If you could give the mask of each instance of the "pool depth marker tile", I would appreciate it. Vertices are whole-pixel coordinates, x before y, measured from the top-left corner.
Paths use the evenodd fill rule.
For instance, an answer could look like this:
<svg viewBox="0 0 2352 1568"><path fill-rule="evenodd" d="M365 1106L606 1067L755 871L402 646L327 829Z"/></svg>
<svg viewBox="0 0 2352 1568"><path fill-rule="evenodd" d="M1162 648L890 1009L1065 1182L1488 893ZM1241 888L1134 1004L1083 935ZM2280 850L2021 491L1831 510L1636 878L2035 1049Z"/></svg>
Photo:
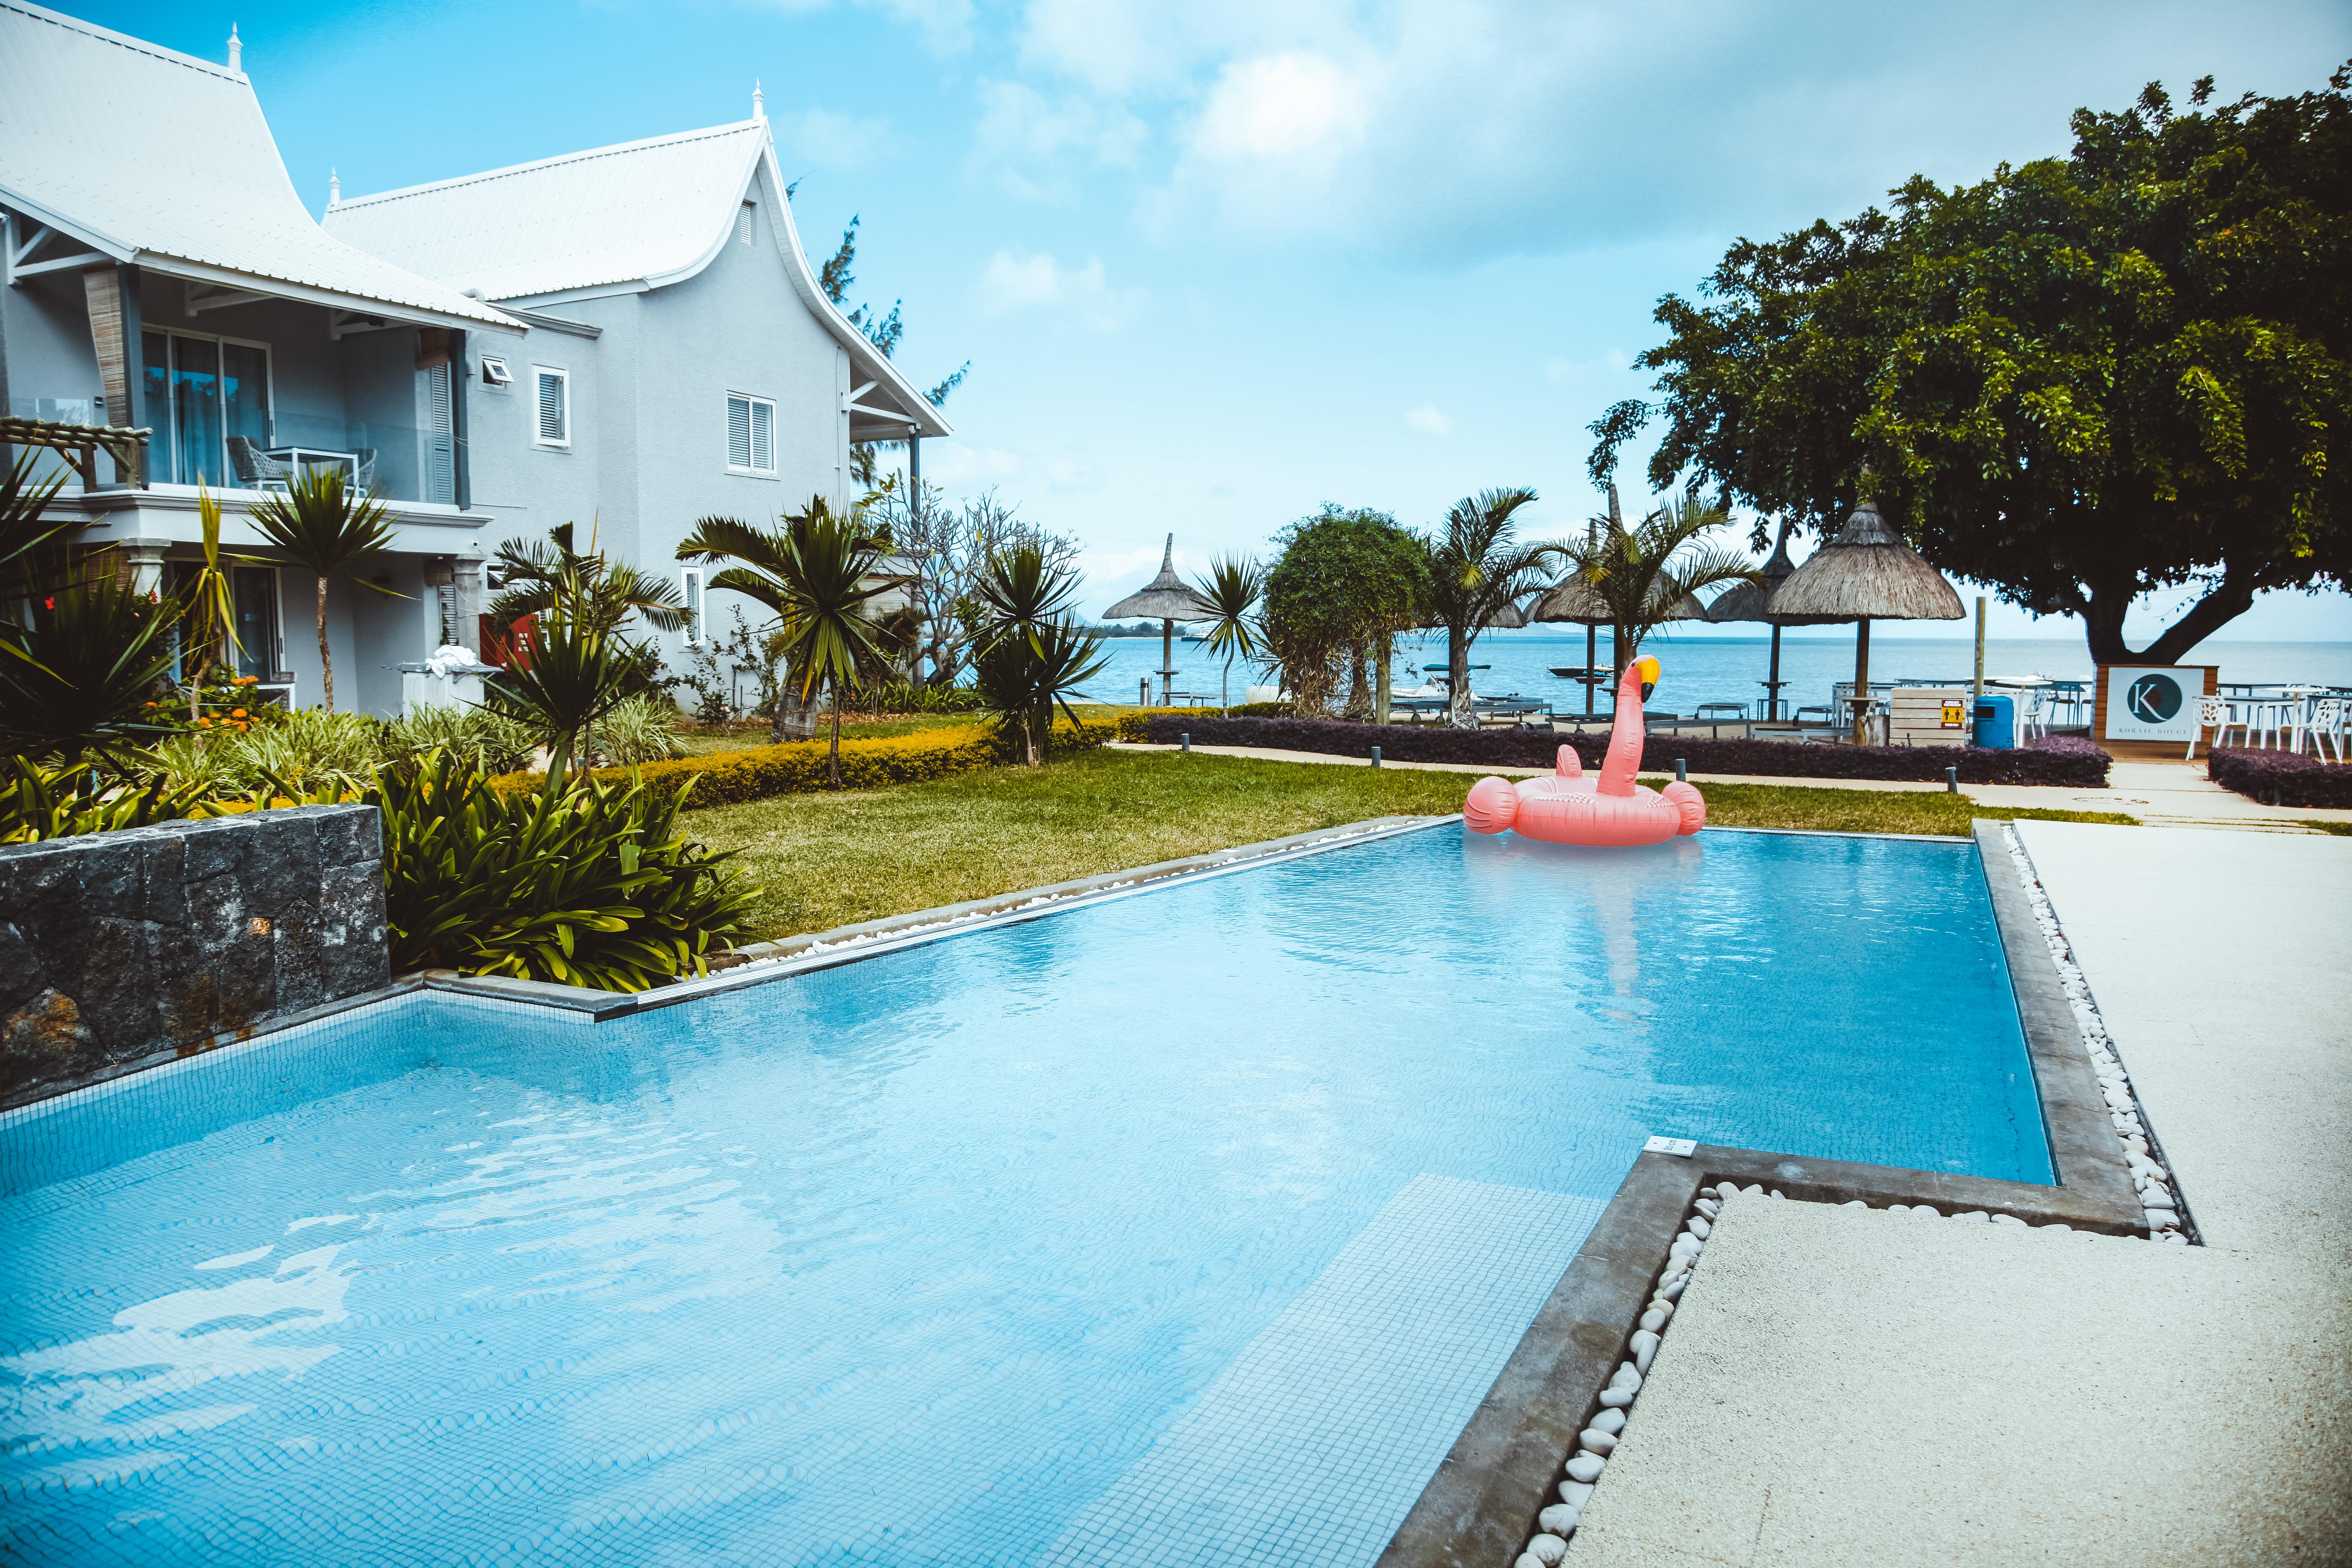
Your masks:
<svg viewBox="0 0 2352 1568"><path fill-rule="evenodd" d="M1131 1568L1248 1563L1272 1568L1366 1568L1376 1560L1606 1206L1596 1200L1423 1173L1408 1183L1177 1419L1134 1467L1079 1516L1042 1562L1053 1568L1118 1564Z"/></svg>

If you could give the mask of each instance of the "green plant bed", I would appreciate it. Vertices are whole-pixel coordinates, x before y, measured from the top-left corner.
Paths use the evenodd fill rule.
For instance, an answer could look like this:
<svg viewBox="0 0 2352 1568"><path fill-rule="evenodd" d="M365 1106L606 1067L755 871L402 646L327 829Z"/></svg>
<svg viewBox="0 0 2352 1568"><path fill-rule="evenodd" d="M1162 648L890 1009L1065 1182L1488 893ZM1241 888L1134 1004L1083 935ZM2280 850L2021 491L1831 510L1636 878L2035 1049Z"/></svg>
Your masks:
<svg viewBox="0 0 2352 1568"><path fill-rule="evenodd" d="M773 939L1386 816L1456 813L1471 780L1459 773L1349 767L1217 756L1094 751L1029 770L992 768L929 782L869 791L798 795L699 811L694 830L714 847L740 850L737 869L765 890L741 919L752 936ZM1997 809L1943 795L1746 785L1707 789L1713 818L1726 825L1966 836L1971 816L2021 816L2131 823L2116 815Z"/></svg>

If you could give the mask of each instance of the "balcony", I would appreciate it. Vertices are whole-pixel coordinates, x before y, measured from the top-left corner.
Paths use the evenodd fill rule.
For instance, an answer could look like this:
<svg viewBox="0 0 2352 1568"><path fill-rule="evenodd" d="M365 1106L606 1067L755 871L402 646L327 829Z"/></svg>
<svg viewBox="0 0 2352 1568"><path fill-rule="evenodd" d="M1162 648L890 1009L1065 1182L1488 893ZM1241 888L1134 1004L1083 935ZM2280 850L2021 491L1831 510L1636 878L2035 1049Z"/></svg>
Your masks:
<svg viewBox="0 0 2352 1568"><path fill-rule="evenodd" d="M270 410L245 422L252 434L234 433L212 408L167 410L166 417L149 426L149 484L169 487L205 485L219 492L283 490L306 469L331 468L340 471L355 489L387 505L457 505L457 444L453 432L378 421L349 419L341 415ZM11 417L76 426L106 426L100 400L88 397L10 397L6 411ZM65 470L69 492L89 488L70 462L52 452L42 458L41 475ZM129 482L101 456L97 464L98 489L110 489Z"/></svg>

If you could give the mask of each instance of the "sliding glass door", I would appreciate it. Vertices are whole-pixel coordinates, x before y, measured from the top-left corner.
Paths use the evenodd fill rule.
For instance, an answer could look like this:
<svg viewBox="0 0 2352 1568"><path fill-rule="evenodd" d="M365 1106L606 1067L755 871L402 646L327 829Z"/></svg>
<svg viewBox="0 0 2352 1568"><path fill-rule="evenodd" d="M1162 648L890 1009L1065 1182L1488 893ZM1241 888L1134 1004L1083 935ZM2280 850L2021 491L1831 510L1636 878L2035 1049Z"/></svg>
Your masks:
<svg viewBox="0 0 2352 1568"><path fill-rule="evenodd" d="M231 437L251 442L256 451L269 445L270 406L267 345L152 329L142 333L142 367L148 424L155 432L151 451L156 477L183 484L205 483L215 488L252 488L233 461L228 443Z"/></svg>

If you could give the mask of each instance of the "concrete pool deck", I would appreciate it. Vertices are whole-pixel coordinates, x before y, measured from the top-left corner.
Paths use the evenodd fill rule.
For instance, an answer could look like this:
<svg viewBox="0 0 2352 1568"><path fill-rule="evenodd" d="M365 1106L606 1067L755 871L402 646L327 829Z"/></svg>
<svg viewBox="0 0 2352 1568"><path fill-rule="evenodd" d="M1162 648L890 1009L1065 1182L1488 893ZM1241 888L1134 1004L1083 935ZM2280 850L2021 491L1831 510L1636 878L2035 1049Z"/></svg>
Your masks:
<svg viewBox="0 0 2352 1568"><path fill-rule="evenodd" d="M2345 1347L2352 1328L2342 1268L2294 1252L2244 1253L1746 1197L1727 1206L1569 1552L1569 1563L1648 1568L1701 1564L1842 1565L1858 1563L2271 1564L2342 1563L2352 1552L2352 1390Z"/></svg>
<svg viewBox="0 0 2352 1568"><path fill-rule="evenodd" d="M2096 825L2022 821L2014 825L2094 995L2146 1115L2210 1247L2352 1256L2341 1218L2352 1198L2352 1011L2345 978L2352 973L2352 840L2184 831L2152 839L2133 830Z"/></svg>

